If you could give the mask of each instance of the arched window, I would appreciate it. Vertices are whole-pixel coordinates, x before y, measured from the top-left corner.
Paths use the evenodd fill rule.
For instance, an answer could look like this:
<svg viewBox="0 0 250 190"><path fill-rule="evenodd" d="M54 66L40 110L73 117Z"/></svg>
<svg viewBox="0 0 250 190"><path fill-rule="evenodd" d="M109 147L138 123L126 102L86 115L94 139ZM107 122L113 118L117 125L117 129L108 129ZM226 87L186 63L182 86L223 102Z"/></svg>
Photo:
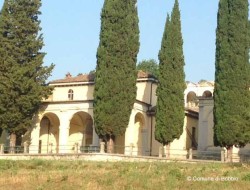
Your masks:
<svg viewBox="0 0 250 190"><path fill-rule="evenodd" d="M71 88L68 92L68 100L73 100L74 94L73 90Z"/></svg>
<svg viewBox="0 0 250 190"><path fill-rule="evenodd" d="M187 107L194 107L198 106L198 98L195 92L191 91L187 94L187 101L186 99L187 103Z"/></svg>
<svg viewBox="0 0 250 190"><path fill-rule="evenodd" d="M207 98L209 97L212 97L212 93L209 91L204 91L203 95L201 96Z"/></svg>

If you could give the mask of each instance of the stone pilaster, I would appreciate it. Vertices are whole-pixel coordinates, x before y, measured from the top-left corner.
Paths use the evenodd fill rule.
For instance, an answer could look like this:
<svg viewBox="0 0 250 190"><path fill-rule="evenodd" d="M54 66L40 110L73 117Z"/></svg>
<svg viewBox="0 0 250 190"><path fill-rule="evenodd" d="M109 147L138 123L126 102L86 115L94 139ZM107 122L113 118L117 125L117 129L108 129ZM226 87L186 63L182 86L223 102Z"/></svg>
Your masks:
<svg viewBox="0 0 250 190"><path fill-rule="evenodd" d="M59 153L69 153L70 151L70 150L69 146L67 146L69 134L70 124L70 119L68 114L64 113L62 113L59 117L60 122L59 131Z"/></svg>

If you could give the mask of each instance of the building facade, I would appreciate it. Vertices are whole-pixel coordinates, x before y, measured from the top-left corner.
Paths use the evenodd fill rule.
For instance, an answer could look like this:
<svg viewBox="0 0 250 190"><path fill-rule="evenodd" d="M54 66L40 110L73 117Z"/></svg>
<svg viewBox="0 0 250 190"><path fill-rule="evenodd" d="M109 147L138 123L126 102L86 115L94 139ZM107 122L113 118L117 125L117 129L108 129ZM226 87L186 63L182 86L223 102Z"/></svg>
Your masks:
<svg viewBox="0 0 250 190"><path fill-rule="evenodd" d="M49 85L54 87L53 93L49 98L44 100L39 113L35 117L33 126L29 135L22 140L29 142L29 153L68 153L98 151L100 144L100 140L95 132L93 117L93 105L94 75L81 75L73 77L68 73L64 79L56 80L49 83ZM156 93L157 85L158 81L151 75L139 70L137 81L137 94L133 109L131 111L130 119L125 134L115 138L115 153L124 154L131 154L131 146L133 155L147 155L158 156L161 144L156 141L154 137L155 125L155 112L157 98ZM203 149L208 145L204 142L204 138L200 133L207 133L204 129L199 128L200 123L199 116L199 98L208 99L213 96L213 83L204 81L197 84L195 83L187 82L187 87L184 93L185 114L183 132L179 139L174 140L170 145L170 156L177 157L186 157L187 153L190 148L199 149L199 144ZM5 143L2 136L1 143Z"/></svg>

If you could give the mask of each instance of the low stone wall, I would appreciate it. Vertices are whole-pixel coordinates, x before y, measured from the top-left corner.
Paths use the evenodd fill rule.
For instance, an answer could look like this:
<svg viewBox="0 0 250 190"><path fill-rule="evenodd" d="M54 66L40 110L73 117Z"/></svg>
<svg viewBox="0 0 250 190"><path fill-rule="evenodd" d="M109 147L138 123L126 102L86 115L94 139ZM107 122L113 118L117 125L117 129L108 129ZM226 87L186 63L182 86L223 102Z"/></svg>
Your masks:
<svg viewBox="0 0 250 190"><path fill-rule="evenodd" d="M171 161L187 163L192 163L203 162L201 163L207 162L211 163L218 162L219 164L219 161L209 161L199 160L179 159L174 159L168 158L170 159L156 157L140 156L130 156L115 154L109 154L103 153L105 154L97 153L90 153L86 154L4 154L0 155L0 159L11 160L29 160L36 159L57 160L70 160L75 161L73 160L94 161L115 162L121 161L124 162L171 162Z"/></svg>

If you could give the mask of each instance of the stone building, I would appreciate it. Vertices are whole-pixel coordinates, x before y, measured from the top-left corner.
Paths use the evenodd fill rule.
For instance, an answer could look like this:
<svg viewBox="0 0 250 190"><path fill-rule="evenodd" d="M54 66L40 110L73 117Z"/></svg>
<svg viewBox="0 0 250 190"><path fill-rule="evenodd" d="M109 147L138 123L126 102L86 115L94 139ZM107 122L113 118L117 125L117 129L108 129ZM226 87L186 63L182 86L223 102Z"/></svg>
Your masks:
<svg viewBox="0 0 250 190"><path fill-rule="evenodd" d="M54 87L53 93L48 99L44 100L39 113L34 121L34 125L31 131L31 135L27 138L22 139L29 141L29 153L67 153L91 151L96 151L101 143L94 129L93 114L93 105L94 75L81 75L73 77L68 73L65 78L58 80L52 81L48 84ZM159 147L162 145L156 141L154 137L155 125L155 111L157 98L156 96L157 80L149 74L139 71L137 81L137 93L136 100L133 107L127 129L124 135L115 138L115 153L125 154L129 154L133 146L133 155L150 155L157 156L159 153ZM170 155L174 157L186 157L187 152L190 148L197 149L204 149L211 142L204 137L208 134L204 127L200 128L199 126L211 125L211 123L199 119L199 113L205 109L200 105L200 112L199 110L199 98L205 100L212 99L214 83L210 82L204 81L197 84L188 82L187 87L184 92L185 108L185 116L184 120L183 133L180 138L173 141L170 146ZM3 136L0 143L3 143ZM209 121L211 116L207 116Z"/></svg>

